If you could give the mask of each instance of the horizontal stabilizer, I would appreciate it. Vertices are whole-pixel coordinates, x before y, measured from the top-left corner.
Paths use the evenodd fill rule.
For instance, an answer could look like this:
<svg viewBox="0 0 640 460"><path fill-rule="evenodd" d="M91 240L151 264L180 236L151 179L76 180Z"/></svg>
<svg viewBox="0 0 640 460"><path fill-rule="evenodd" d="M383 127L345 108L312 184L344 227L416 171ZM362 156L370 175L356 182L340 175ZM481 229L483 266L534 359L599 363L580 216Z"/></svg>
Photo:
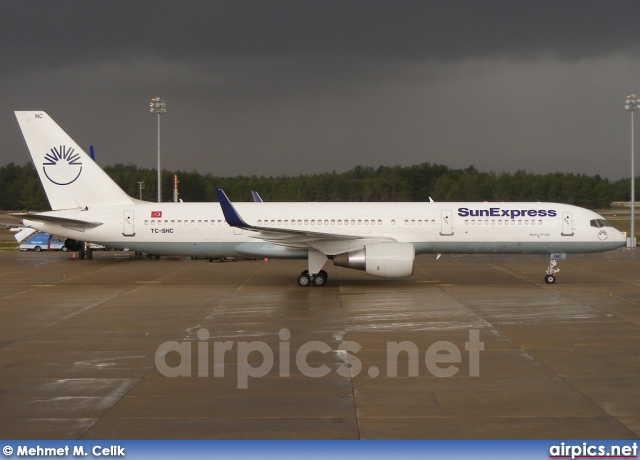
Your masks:
<svg viewBox="0 0 640 460"><path fill-rule="evenodd" d="M57 224L62 226L86 229L90 229L95 228L103 224L102 222L92 222L49 215L45 214L32 213L26 212L28 213L13 213L9 215L20 218L24 221L44 222L49 223Z"/></svg>

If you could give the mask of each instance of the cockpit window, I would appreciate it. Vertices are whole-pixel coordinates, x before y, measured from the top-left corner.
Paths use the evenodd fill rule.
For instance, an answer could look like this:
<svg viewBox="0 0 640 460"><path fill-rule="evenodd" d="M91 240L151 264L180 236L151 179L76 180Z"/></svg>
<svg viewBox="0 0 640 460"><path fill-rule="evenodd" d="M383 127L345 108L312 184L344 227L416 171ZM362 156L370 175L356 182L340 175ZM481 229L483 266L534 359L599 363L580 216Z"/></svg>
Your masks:
<svg viewBox="0 0 640 460"><path fill-rule="evenodd" d="M590 226L598 228L605 227L612 227L612 226L607 220L603 219L594 219L590 221Z"/></svg>

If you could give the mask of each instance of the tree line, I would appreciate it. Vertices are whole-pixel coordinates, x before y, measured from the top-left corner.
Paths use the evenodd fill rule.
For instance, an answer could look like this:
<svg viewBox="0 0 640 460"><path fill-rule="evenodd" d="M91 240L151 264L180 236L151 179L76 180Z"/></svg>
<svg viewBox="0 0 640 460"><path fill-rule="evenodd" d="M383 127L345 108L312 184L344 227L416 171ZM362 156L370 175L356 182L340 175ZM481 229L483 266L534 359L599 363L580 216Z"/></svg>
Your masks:
<svg viewBox="0 0 640 460"><path fill-rule="evenodd" d="M252 190L257 190L265 201L428 201L431 196L436 201L547 201L573 204L589 208L606 208L614 201L630 201L630 178L611 181L598 175L590 176L584 174L562 173L535 174L520 170L513 173L482 172L471 166L465 169L454 169L441 165L424 163L408 167L394 166L365 167L359 166L342 173L333 172L310 175L269 177L261 176L220 177L196 172L177 171L179 179L179 198L186 202L202 202L217 201L215 187L223 188L232 201L250 201ZM21 166L11 163L0 168L0 210L49 210L49 205L32 162ZM140 198L139 182L144 182L142 200L157 201L157 173L155 169L141 168L132 164L114 164L103 169L130 196ZM172 201L173 172L162 170L162 201Z"/></svg>

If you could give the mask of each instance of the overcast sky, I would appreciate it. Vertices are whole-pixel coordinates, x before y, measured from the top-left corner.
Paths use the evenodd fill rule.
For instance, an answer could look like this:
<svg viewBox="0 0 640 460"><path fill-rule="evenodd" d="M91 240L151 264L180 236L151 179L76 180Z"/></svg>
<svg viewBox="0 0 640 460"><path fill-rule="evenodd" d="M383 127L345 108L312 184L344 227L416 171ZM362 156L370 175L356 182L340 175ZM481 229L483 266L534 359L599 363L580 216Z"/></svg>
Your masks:
<svg viewBox="0 0 640 460"><path fill-rule="evenodd" d="M45 110L86 150L94 144L99 164L133 163L143 167L156 167L157 117L147 111L151 96L165 97L169 112L161 118L163 168L226 175L298 175L335 170L339 173L355 166L408 165L430 162L461 168L471 165L486 171L576 172L617 179L630 174L630 114L623 109L626 93L640 90L640 0L456 1L263 1L178 1L2 0L0 22L0 164L28 162L28 153L12 111L17 110Z"/></svg>

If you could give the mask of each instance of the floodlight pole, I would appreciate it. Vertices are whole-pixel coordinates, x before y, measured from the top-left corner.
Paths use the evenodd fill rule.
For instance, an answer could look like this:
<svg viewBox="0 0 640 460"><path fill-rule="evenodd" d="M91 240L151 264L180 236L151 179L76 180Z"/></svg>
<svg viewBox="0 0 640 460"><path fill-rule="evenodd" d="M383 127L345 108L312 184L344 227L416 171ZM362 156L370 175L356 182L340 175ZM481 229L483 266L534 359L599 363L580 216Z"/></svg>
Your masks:
<svg viewBox="0 0 640 460"><path fill-rule="evenodd" d="M154 97L156 98L152 98L150 105L150 113L157 113L158 117L158 129L157 152L157 192L158 202L161 202L161 175L160 152L160 115L166 112L166 101L158 97Z"/></svg>
<svg viewBox="0 0 640 460"><path fill-rule="evenodd" d="M640 108L640 99L636 98L636 94L631 94L626 97L625 109L631 111L631 203L630 226L630 234L627 243L627 248L636 248L635 233L635 183L634 160L634 111Z"/></svg>

